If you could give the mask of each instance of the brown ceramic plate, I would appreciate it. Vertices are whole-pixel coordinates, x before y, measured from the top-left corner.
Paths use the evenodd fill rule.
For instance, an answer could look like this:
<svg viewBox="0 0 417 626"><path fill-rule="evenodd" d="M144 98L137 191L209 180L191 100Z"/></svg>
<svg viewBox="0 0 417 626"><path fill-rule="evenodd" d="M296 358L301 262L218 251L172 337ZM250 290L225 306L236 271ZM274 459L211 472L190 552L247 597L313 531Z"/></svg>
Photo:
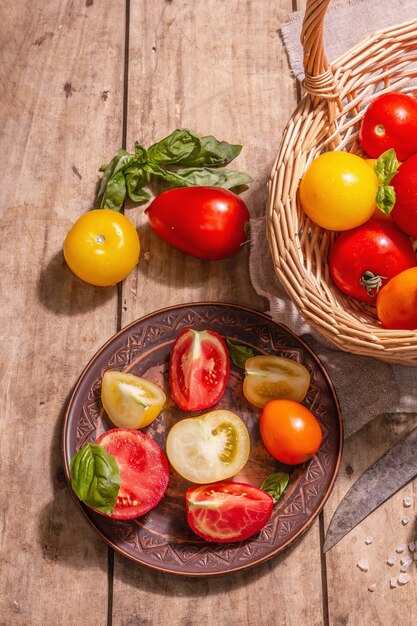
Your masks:
<svg viewBox="0 0 417 626"><path fill-rule="evenodd" d="M224 337L253 348L256 352L283 356L301 362L311 373L311 386L304 402L319 420L323 431L323 442L317 455L304 465L291 468L278 464L266 451L260 439L258 423L260 412L246 401L242 392L243 371L232 365L226 392L215 408L226 408L238 414L247 425L251 440L251 455L246 467L235 479L259 486L266 476L279 469L290 472L290 482L281 499L276 504L271 518L262 531L251 539L239 543L219 544L206 542L192 533L186 523L184 495L189 484L172 470L166 494L157 507L139 519L131 521L116 521L95 513L80 503L88 520L110 546L136 562L162 571L191 576L216 575L244 569L266 560L289 546L312 522L322 508L332 488L340 462L342 442L342 428L339 407L331 382L319 360L307 346L287 329L259 312L234 305L213 303L197 303L158 311L129 325L108 341L94 357L81 375L69 404L65 420L63 438L64 467L68 479L70 458L84 445L96 439L96 434L113 427L102 409L100 397L101 379L107 368L128 371L151 380L164 388L168 399L166 406L157 419L144 430L164 448L167 432L174 423L187 415L172 402L169 392L168 369L170 349L180 331L189 326L197 330L212 329Z"/></svg>

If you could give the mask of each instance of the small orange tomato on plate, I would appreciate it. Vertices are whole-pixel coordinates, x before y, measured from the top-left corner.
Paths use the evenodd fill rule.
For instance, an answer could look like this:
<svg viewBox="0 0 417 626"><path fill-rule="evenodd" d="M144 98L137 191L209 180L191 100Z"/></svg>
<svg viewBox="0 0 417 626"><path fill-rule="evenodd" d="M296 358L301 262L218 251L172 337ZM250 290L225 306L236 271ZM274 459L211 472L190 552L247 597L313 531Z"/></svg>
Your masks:
<svg viewBox="0 0 417 626"><path fill-rule="evenodd" d="M322 439L322 431L319 423L310 410L298 402L280 399L267 402L261 415L260 424L260 431L263 442L269 453L276 459L285 464L293 465L302 463L313 457L319 449Z"/></svg>

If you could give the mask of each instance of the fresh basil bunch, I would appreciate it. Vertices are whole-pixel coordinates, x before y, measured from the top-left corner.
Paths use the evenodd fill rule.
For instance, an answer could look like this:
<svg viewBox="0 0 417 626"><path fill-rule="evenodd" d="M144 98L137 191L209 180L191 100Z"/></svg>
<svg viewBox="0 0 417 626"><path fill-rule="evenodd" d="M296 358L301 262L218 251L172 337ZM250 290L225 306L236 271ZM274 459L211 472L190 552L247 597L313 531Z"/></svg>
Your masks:
<svg viewBox="0 0 417 626"><path fill-rule="evenodd" d="M187 129L177 129L167 137L146 149L135 141L135 152L131 154L122 148L108 165L101 168L104 172L95 203L95 208L106 208L120 211L127 195L135 203L147 202L151 197L150 193L144 189L154 178L163 182L165 188L171 188L195 186L209 186L220 187L239 193L253 180L248 174L223 167L239 155L243 146L230 144L224 141L219 141L212 136L199 137Z"/></svg>

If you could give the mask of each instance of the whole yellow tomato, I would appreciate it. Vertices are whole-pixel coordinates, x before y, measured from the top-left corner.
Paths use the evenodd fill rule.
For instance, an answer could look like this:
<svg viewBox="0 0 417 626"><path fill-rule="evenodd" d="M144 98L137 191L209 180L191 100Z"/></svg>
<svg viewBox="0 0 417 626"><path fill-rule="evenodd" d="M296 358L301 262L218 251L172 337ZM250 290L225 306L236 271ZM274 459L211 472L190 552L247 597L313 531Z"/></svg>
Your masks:
<svg viewBox="0 0 417 626"><path fill-rule="evenodd" d="M348 230L364 223L373 215L378 187L378 180L376 174L369 166L364 159L350 153L342 152L325 152L315 159L304 174L300 187L300 197L302 208L309 218L322 227L330 230L339 231Z"/></svg>
<svg viewBox="0 0 417 626"><path fill-rule="evenodd" d="M132 222L122 214L109 209L97 209L84 214L77 220L68 233L64 243L64 257L71 270L80 278L88 283L98 286L108 286L116 284L125 278L131 272L138 262L140 250L139 236Z"/></svg>

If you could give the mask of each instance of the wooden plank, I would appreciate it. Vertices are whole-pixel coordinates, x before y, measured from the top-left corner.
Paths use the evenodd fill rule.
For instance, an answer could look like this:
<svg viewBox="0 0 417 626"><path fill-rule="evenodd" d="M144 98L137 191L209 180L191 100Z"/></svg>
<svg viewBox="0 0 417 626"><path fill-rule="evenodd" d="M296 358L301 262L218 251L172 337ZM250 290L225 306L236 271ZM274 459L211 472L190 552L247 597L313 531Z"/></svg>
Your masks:
<svg viewBox="0 0 417 626"><path fill-rule="evenodd" d="M243 144L244 148L235 165L253 174L255 182L244 196L253 215L263 215L266 195L266 180L276 154L280 134L295 105L296 94L278 32L280 23L291 12L291 3L259 0L242 4L239 0L182 3L157 1L150 3L133 3L131 11L129 78L128 146L137 138L147 145L180 126ZM242 573L211 580L188 580L158 573L135 565L115 554L113 609L113 625L118 626L136 623L157 625L203 625L215 623L243 626L247 624L323 624L319 525L317 521L298 544L270 562ZM143 210L137 207L128 213L139 226L144 254L137 275L133 274L125 283L123 291L123 325L145 313L169 304L208 299L238 302L261 309L263 303L252 290L249 283L247 256L243 253L227 261L208 263L188 257L159 242L147 225Z"/></svg>
<svg viewBox="0 0 417 626"><path fill-rule="evenodd" d="M70 495L62 471L60 444L63 416L68 396L81 370L101 344L116 331L117 289L101 290L82 283L71 274L62 257L62 243L71 223L91 206L101 160L121 142L122 81L124 57L124 1L107 0L100 3L45 0L18 0L3 7L1 38L2 61L1 146L3 157L0 261L2 266L1 349L1 425L0 452L2 514L1 519L1 566L0 623L5 625L76 624L105 623L107 612L107 547L86 523Z"/></svg>
<svg viewBox="0 0 417 626"><path fill-rule="evenodd" d="M393 624L397 623L412 624L417 622L417 574L415 561L410 568L411 581L406 586L390 589L390 577L398 577L400 570L400 558L414 555L407 550L401 555L394 550L401 544L407 544L417 539L415 520L417 509L417 479L415 479L377 509L326 554L327 568L330 624L338 625L359 624ZM346 442L340 473L334 489L325 510L325 525L326 529L336 507L348 489L368 467L413 428L417 426L416 415L380 415ZM363 572L358 569L357 563L361 558L369 562L369 572ZM412 508L404 509L403 498L407 496L412 496L414 503ZM389 555L395 555L398 561L391 568L386 561ZM404 515L409 515L411 522L404 527L401 521ZM368 586L376 583L375 592L368 592ZM365 537L372 537L372 544L365 545Z"/></svg>

